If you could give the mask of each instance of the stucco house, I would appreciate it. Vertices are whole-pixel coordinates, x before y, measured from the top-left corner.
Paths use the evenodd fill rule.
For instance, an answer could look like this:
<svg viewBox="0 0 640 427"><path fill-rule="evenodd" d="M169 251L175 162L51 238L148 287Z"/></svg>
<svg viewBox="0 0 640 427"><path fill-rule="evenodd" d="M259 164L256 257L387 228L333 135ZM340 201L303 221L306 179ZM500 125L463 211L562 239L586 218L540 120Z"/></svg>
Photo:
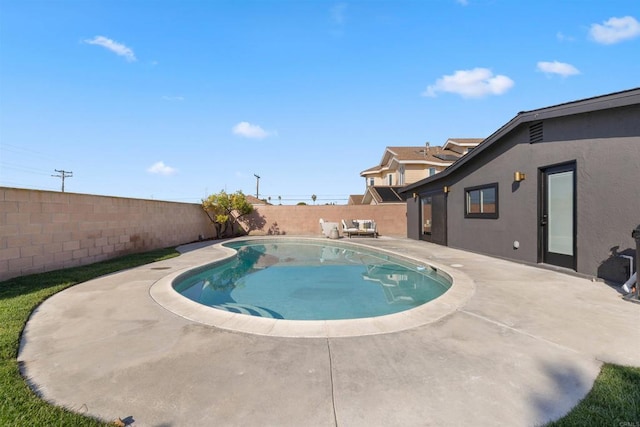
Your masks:
<svg viewBox="0 0 640 427"><path fill-rule="evenodd" d="M640 88L624 91L519 113L475 148L444 171L404 187L400 192L407 197L407 237L527 263L543 265L607 279L616 283L624 282L630 275L630 259L618 255L634 253L635 243L631 236L632 230L640 225Z"/></svg>
<svg viewBox="0 0 640 427"><path fill-rule="evenodd" d="M443 146L431 146L428 142L423 146L387 146L379 164L361 172L360 175L365 178L366 190L361 203L366 204L397 203L405 203L405 198L399 192L404 186L413 183L442 171L479 144L483 140L479 138L449 138Z"/></svg>

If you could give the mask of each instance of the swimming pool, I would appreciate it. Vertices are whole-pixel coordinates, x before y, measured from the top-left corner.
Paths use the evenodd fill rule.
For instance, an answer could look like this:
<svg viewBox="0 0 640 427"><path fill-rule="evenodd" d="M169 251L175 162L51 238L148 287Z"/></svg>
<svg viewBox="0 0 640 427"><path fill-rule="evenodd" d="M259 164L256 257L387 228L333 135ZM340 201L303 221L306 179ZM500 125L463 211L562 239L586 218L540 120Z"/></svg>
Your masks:
<svg viewBox="0 0 640 427"><path fill-rule="evenodd" d="M274 319L297 320L332 320L369 318L388 315L413 309L441 296L451 287L452 281L448 275L429 265L413 262L384 252L358 246L327 241L301 241L280 239L276 240L247 240L230 242L223 245L236 251L233 257L191 270L177 277L173 282L173 288L187 298L200 304L231 313Z"/></svg>

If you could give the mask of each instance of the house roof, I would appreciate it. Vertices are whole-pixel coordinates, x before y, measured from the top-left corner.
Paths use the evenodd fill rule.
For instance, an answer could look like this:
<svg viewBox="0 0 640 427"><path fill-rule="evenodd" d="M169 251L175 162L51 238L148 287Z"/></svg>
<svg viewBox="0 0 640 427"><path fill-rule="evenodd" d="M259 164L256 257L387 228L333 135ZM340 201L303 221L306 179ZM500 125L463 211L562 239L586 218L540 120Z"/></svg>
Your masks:
<svg viewBox="0 0 640 427"><path fill-rule="evenodd" d="M395 159L401 162L416 163L429 162L442 163L441 159L434 157L438 154L448 153L451 154L457 154L444 149L443 147L437 146L417 146L413 147L387 147L387 151L392 154ZM383 156L383 161L386 156Z"/></svg>
<svg viewBox="0 0 640 427"><path fill-rule="evenodd" d="M267 205L271 204L261 199L256 198L255 196L249 195L245 195L247 202L253 205Z"/></svg>
<svg viewBox="0 0 640 427"><path fill-rule="evenodd" d="M640 103L640 87L628 90L584 99L528 111L521 111L512 119L496 131L466 155L460 158L442 172L409 185L401 189L399 193L407 193L425 184L438 181L447 177L471 161L482 152L500 140L507 134L523 123L536 122L546 119L561 117L632 105Z"/></svg>
<svg viewBox="0 0 640 427"><path fill-rule="evenodd" d="M399 194L399 190L403 187L397 186L371 186L367 188L367 192L363 198L363 202L370 198L372 198L377 203L393 203L404 202L406 198Z"/></svg>
<svg viewBox="0 0 640 427"><path fill-rule="evenodd" d="M353 194L355 195L350 195L348 199L348 204L355 205L359 205L364 203L362 203L364 196L363 194Z"/></svg>
<svg viewBox="0 0 640 427"><path fill-rule="evenodd" d="M440 166L448 166L454 160L444 160L438 156L446 155L455 156L455 160L462 155L439 146L387 146L379 164L363 171L359 175L364 176L382 172L391 168L394 163L411 164L430 164Z"/></svg>

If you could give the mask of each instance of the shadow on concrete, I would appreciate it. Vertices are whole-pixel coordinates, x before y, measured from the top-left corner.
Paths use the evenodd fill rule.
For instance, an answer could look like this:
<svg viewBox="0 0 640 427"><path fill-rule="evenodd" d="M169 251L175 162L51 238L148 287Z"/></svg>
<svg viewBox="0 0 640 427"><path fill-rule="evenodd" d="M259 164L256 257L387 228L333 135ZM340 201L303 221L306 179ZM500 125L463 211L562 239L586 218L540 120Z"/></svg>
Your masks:
<svg viewBox="0 0 640 427"><path fill-rule="evenodd" d="M539 425L545 425L550 422L558 420L568 414L587 394L591 389L593 384L575 367L567 364L550 365L545 364L542 369L548 376L552 382L551 388L552 393L543 394L534 390L531 399L532 406L536 414L536 418L541 421Z"/></svg>

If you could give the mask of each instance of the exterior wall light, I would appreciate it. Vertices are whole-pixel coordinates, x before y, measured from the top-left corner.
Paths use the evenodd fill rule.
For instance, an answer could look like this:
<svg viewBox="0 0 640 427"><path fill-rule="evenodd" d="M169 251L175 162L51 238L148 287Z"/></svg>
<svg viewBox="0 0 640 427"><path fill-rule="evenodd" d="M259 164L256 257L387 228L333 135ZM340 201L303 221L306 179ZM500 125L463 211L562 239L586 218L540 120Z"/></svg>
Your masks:
<svg viewBox="0 0 640 427"><path fill-rule="evenodd" d="M450 190L449 186L444 186L443 188L443 192L446 194L447 194L451 191Z"/></svg>
<svg viewBox="0 0 640 427"><path fill-rule="evenodd" d="M413 194L413 198L415 201L418 197L418 195L415 191Z"/></svg>
<svg viewBox="0 0 640 427"><path fill-rule="evenodd" d="M514 174L514 181L517 182L525 181L526 177L525 173L524 173L517 171Z"/></svg>

